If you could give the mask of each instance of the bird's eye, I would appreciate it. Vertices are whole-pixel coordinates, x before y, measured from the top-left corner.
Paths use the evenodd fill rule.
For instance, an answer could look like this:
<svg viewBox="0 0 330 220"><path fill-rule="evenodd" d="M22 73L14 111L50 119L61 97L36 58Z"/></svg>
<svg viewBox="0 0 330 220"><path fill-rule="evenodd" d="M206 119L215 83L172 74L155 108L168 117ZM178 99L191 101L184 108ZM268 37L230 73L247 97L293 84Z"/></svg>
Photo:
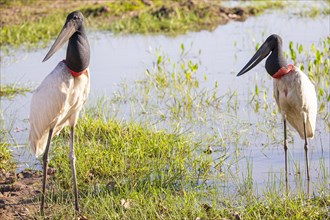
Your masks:
<svg viewBox="0 0 330 220"><path fill-rule="evenodd" d="M78 16L74 16L73 19L76 20L78 19Z"/></svg>

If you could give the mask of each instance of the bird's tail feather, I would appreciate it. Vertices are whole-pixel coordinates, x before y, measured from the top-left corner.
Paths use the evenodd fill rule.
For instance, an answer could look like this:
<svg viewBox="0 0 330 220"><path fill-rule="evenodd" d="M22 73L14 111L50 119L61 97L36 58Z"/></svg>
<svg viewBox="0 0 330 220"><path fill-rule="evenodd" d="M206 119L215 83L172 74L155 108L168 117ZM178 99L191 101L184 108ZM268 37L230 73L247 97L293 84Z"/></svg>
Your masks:
<svg viewBox="0 0 330 220"><path fill-rule="evenodd" d="M31 128L29 137L30 145L31 148L36 157L38 157L44 153L46 147L48 135L48 132L44 132L43 134L39 134L36 132Z"/></svg>

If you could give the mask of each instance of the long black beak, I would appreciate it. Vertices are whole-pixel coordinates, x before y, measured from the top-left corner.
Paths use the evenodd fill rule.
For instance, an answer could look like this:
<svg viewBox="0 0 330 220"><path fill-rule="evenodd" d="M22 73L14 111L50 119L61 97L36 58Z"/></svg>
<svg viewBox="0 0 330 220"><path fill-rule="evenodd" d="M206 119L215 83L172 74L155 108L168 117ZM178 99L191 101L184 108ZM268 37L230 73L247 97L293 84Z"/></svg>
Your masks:
<svg viewBox="0 0 330 220"><path fill-rule="evenodd" d="M250 60L237 75L238 76L242 75L250 70L263 60L264 58L268 56L268 55L271 51L268 40L267 41L263 43L263 44L255 54Z"/></svg>
<svg viewBox="0 0 330 220"><path fill-rule="evenodd" d="M45 57L42 62L44 62L50 58L55 52L63 46L76 31L75 27L72 21L67 21L69 22L66 22L61 31L59 35L49 51Z"/></svg>

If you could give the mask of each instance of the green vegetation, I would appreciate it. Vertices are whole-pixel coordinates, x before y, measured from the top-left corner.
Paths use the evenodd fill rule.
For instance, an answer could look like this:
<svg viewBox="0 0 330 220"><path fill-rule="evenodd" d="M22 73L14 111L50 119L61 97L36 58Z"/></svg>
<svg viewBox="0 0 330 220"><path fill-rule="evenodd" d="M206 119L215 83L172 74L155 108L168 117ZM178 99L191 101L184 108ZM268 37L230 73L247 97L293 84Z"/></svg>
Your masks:
<svg viewBox="0 0 330 220"><path fill-rule="evenodd" d="M330 82L329 83L330 75L329 76L330 69L330 37L326 37L328 38L323 39L317 44L313 44L308 48L304 48L302 44L295 43L290 41L288 50L284 52L287 59L291 60L294 65L299 67L309 78L315 86L316 91L318 99L318 111L321 118L325 121L327 130L330 131L330 117L329 112L330 92L329 94ZM270 89L263 86L264 82L256 82L255 90L252 94L251 103L256 111L260 111L261 106L263 110L267 110L268 106L267 92L272 92L268 90ZM261 45L257 44L256 49Z"/></svg>
<svg viewBox="0 0 330 220"><path fill-rule="evenodd" d="M193 143L184 138L174 134L167 134L162 131L153 132L146 129L142 125L132 124L124 124L113 121L96 120L88 113L80 121L77 130L77 161L79 185L85 212L90 217L97 219L109 218L114 219L145 217L154 219L158 215L171 216L172 211L176 212L183 208L189 210L181 210L183 216L186 211L195 209L192 203L189 207L181 207L188 201L192 202L196 201L196 196L200 196L196 191L203 190L201 186L197 185L199 178L206 175L207 171L198 169L205 160L193 154ZM59 209L53 218L58 218L73 215L73 211L64 207L71 204L71 198L66 198L67 189L70 189L71 171L68 165L68 153L67 140L61 137L56 140L55 155L50 164L57 170L54 180L54 185L51 202ZM173 205L178 205L175 210L166 210L168 201ZM174 204L178 201L182 204Z"/></svg>
<svg viewBox="0 0 330 220"><path fill-rule="evenodd" d="M322 15L325 16L330 14L330 12L329 1L323 1L323 6L319 7L315 6L310 6L310 5L306 7L307 9L298 13L302 17L315 18Z"/></svg>
<svg viewBox="0 0 330 220"><path fill-rule="evenodd" d="M247 155L241 148L248 148L257 143L254 137L248 134L250 129L257 135L267 136L262 144L265 148L281 144L282 138L278 136L279 130L275 107L271 105L263 108L264 97L268 98L270 93L264 93L264 88L255 88L254 104L261 100L257 122L252 124L237 117L239 110L237 92L229 92L219 95L217 91L222 84L215 81L214 88L205 88L202 82L208 79L201 73L198 57L189 60L189 49L181 45L181 57L176 61L170 59L167 55L158 50L154 67L147 70L144 78L129 86L122 84L115 93L113 98L99 98L89 105L82 113L76 128L75 144L76 160L82 215L91 219L222 219L289 219L294 216L298 219L327 219L330 202L330 195L328 187L329 174L326 162L321 158L318 172L319 178L313 183L315 192L310 199L306 196L302 177L296 177L296 188L286 196L283 176L270 172L268 181L264 181L264 188L258 189L253 178L253 161L247 160L242 169L247 171L242 173L239 163ZM50 165L56 172L49 181L46 200L47 205L46 217L50 219L81 218L73 210L74 203L71 172L68 157L69 130L68 128L52 141ZM11 159L7 146L2 144L2 167L7 166ZM324 68L325 63L323 59L316 67ZM117 120L118 118L127 118L126 122ZM298 46L298 51L305 51L302 47ZM42 218L35 212L34 218ZM295 58L299 60L299 53L294 50L297 54ZM37 198L34 204L40 204Z"/></svg>
<svg viewBox="0 0 330 220"><path fill-rule="evenodd" d="M317 45L312 44L310 49L304 49L302 44L298 44L294 45L294 43L290 41L290 47L289 54L291 59L300 69L306 73L315 85L316 90L318 98L318 102L319 112L322 118L324 118L327 123L327 128L330 132L330 118L329 111L330 93L329 91L330 87L329 83L330 75L330 37L325 38L327 39L323 39L321 43Z"/></svg>
<svg viewBox="0 0 330 220"><path fill-rule="evenodd" d="M144 78L135 82L133 86L121 85L112 99L106 98L98 99L82 112L76 131L76 145L77 169L82 215L88 218L99 219L219 219L223 218L234 219L290 219L293 215L297 219L327 219L330 200L328 185L329 176L325 161L321 159L318 172L319 178L314 184L314 193L310 199L306 195L302 177L295 177L296 188L286 196L283 176L270 173L263 189L258 189L255 185L253 177L253 161L246 160L245 172L241 174L238 162L246 156L241 147L248 148L255 143L254 137L249 137L247 132L255 127L255 135L267 135L267 140L263 140L264 147L281 144L282 139L278 134L278 124L274 115L275 107L270 105L259 113L258 122L252 125L238 118L237 93L229 92L220 96L216 93L220 85L216 82L214 88L208 89L201 86L206 77L200 77L199 63L187 58L188 52L181 44L181 57L177 62L158 51L154 68L147 70ZM50 165L57 170L48 190L46 216L52 219L72 218L78 217L73 210L74 203L71 172L68 159L69 128L53 140ZM124 122L119 122L116 118L129 118ZM256 97L263 95L262 90L258 90Z"/></svg>
<svg viewBox="0 0 330 220"><path fill-rule="evenodd" d="M98 30L109 30L115 33L135 33L152 34L157 33L175 35L185 33L188 31L212 30L220 24L224 24L231 20L244 20L250 15L254 15L262 13L265 9L272 8L279 8L285 5L280 1L269 1L255 2L246 6L245 8L229 8L222 6L221 1L219 0L209 2L199 1L186 1L182 0L172 1L162 1L158 0L150 1L135 0L125 1L105 1L96 3L92 2L66 1L60 1L50 4L46 1L17 1L3 1L0 3L2 7L0 45L15 46L24 45L28 47L44 46L48 42L57 35L63 24L68 13L74 10L80 10L85 14L87 26ZM55 3L57 7L52 7Z"/></svg>
<svg viewBox="0 0 330 220"><path fill-rule="evenodd" d="M289 219L294 216L298 219L324 219L328 214L327 208L330 204L330 195L322 195L309 200L303 194L291 197L283 197L272 192L265 192L262 199L255 195L251 187L237 194L225 195L222 191L206 181L211 173L209 167L211 155L196 155L195 143L181 135L169 134L163 131L151 131L138 124L132 123L121 123L106 119L101 110L87 109L77 126L76 139L76 146L78 181L80 190L80 199L82 206L82 213L86 218L101 219L194 219L198 218L213 219L223 218L266 219L272 218ZM74 218L71 171L68 160L68 140L69 130L53 141L51 166L57 171L51 181L51 188L47 197L47 202L49 206L47 216L52 219ZM218 181L225 183L220 177ZM99 119L94 120L97 114Z"/></svg>
<svg viewBox="0 0 330 220"><path fill-rule="evenodd" d="M122 83L111 98L97 98L82 111L76 130L75 143L77 171L82 215L91 219L276 219L328 219L330 200L328 163L324 158L319 158L319 166L312 172L319 176L313 183L313 194L309 198L305 193L304 175L300 173L300 167L293 158L291 162L294 175L290 176L292 191L286 196L283 175L270 171L268 179L258 186L253 178L253 161L246 150L260 146L265 149L281 146L282 142L280 120L270 89L263 80L258 79L249 96L250 104L258 114L254 122L242 119L237 91L228 91L222 94L217 94L223 82L215 82L213 87L202 86L207 77L202 73L198 58L189 58L189 52L182 43L180 59L173 60L158 50L153 68L147 69L143 78L129 85ZM213 2L215 8L206 5L202 1L190 4L179 1L150 1L120 1L94 3L67 1L65 7L62 1L56 2L58 9L45 1L13 1L1 0L0 4L4 9L2 19L4 26L1 30L1 45L19 45L26 40L26 45L43 44L58 34L67 13L77 8L84 12L89 27L121 33L161 33L174 34L213 28L225 20L220 20L219 15L230 19L229 14L239 14L240 9L223 8L224 14L218 15L220 2ZM46 219L68 219L81 218L73 210L74 201L71 172L68 156L69 130L65 129L52 141L50 165L56 171L47 188ZM317 127L323 129L323 122L330 130L329 115L329 101L330 37L317 44L306 50L302 45L291 42L286 56L306 72L316 85L319 103L319 113L322 124ZM0 168L7 172L16 168L5 140L0 139ZM260 13L271 6L282 7L284 3L263 1L258 7L244 6L242 19L248 15ZM1 85L1 95L13 96L14 92L23 93L31 89L16 85ZM18 9L17 18L7 11ZM293 134L289 132L289 142L293 143ZM42 219L36 212L31 218ZM1 137L8 133L1 128ZM255 140L257 136L267 137ZM19 20L28 21L22 24ZM125 118L125 122L117 119Z"/></svg>
<svg viewBox="0 0 330 220"><path fill-rule="evenodd" d="M29 92L33 89L29 86L23 86L19 84L15 83L14 84L10 84L0 85L0 97L5 97L12 98L16 95L21 94L26 94L24 93Z"/></svg>
<svg viewBox="0 0 330 220"><path fill-rule="evenodd" d="M4 173L15 170L16 164L13 160L13 157L9 149L8 148L8 144L1 142L0 145L0 174L3 173ZM0 131L1 133L3 132L1 131Z"/></svg>
<svg viewBox="0 0 330 220"><path fill-rule="evenodd" d="M251 1L246 3L248 3L246 7L245 6L245 10L247 10L249 14L254 15L259 15L265 12L265 10L270 9L279 9L283 8L288 4L284 1L278 1L274 0L276 1Z"/></svg>

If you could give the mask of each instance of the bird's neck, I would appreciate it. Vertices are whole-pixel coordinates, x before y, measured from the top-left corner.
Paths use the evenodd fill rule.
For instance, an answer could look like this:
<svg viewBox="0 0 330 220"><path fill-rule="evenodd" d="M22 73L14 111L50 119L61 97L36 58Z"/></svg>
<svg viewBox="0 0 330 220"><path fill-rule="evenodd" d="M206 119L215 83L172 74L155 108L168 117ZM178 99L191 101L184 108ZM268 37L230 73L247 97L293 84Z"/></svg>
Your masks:
<svg viewBox="0 0 330 220"><path fill-rule="evenodd" d="M71 71L79 73L80 72L84 71L89 66L90 58L90 48L87 37L85 33L84 29L82 26L81 30L76 32L70 37L67 49L66 58L66 64Z"/></svg>
<svg viewBox="0 0 330 220"><path fill-rule="evenodd" d="M289 64L288 64L286 69L286 67L282 67L274 74L271 76L275 79L281 79L282 77L283 76L291 72L295 68L293 64Z"/></svg>
<svg viewBox="0 0 330 220"><path fill-rule="evenodd" d="M272 51L269 57L267 58L265 67L268 73L274 78L281 76L289 72L290 71L289 68L290 68L285 58L284 57L281 45L277 45ZM284 71L287 70L289 71Z"/></svg>

